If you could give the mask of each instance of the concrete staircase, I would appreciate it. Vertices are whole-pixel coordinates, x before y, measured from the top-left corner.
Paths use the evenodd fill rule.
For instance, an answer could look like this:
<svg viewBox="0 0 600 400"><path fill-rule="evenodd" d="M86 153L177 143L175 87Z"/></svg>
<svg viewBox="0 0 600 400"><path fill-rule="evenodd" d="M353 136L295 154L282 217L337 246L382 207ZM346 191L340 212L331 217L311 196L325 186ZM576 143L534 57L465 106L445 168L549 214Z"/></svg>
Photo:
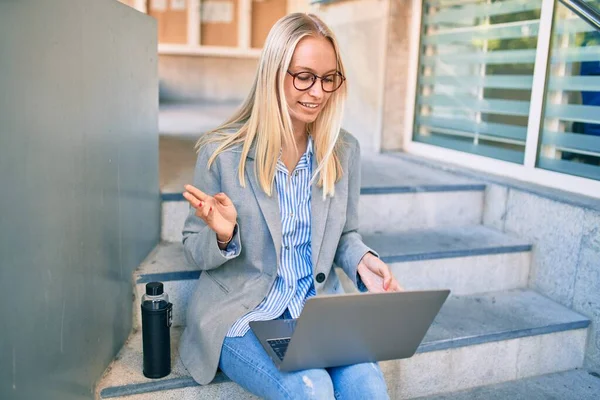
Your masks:
<svg viewBox="0 0 600 400"><path fill-rule="evenodd" d="M579 379L596 383L599 379L574 370L582 367L587 336L588 319L528 289L531 244L482 225L484 209L485 185L389 155L364 156L361 198L361 229L365 242L374 248L392 268L400 283L407 289L451 288L452 293L415 355L407 360L381 362L393 400L433 396L437 399L453 398L455 392L461 399L486 397L468 397L470 393L511 393L513 387L520 388L523 398L537 398L526 394L544 374L556 374L556 379ZM191 181L193 170L193 151L189 152L178 167L171 165L169 184L163 184L163 240L135 272L134 331L98 386L97 398L144 399L248 399L253 397L219 373L212 384L202 387L195 384L178 357L178 340L184 326L187 303L200 273L196 268L187 264L183 256L180 231L188 209L180 193L172 189ZM142 360L139 303L146 282L162 280L174 306L174 328L172 332L173 372L168 377L157 380L146 379L141 372ZM481 387L507 382L490 392ZM586 398L571 391L570 398ZM352 290L347 279L343 283L346 290Z"/></svg>

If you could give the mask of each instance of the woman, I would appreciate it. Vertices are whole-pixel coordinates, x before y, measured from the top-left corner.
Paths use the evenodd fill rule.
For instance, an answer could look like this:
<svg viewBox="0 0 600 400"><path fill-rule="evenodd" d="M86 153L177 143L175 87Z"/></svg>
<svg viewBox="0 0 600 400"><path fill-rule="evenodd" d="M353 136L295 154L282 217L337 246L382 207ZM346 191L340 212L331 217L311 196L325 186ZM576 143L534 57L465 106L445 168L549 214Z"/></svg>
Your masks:
<svg viewBox="0 0 600 400"><path fill-rule="evenodd" d="M388 268L362 241L357 231L360 184L360 158L357 140L340 128L346 90L343 66L335 38L322 21L313 15L291 14L276 23L267 37L251 92L239 111L225 124L200 138L194 185L186 185L184 195L191 207L182 233L186 258L203 271L189 303L187 322L180 348L182 360L196 381L203 385L212 381L218 366L231 379L258 396L271 399L340 398L388 398L385 382L377 364L369 363L342 367L285 373L278 371L249 328L249 321L298 317L307 298L321 294L344 293L332 263L341 267L361 290L376 292L402 290Z"/></svg>

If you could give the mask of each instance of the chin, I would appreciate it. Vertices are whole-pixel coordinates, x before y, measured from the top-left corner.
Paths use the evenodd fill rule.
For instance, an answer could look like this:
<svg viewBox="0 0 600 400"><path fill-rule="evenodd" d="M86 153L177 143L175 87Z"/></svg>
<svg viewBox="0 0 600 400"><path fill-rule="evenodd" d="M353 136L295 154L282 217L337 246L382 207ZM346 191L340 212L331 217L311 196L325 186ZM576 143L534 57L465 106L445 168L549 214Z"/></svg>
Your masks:
<svg viewBox="0 0 600 400"><path fill-rule="evenodd" d="M309 123L313 123L317 119L320 114L319 112L318 114L308 115L301 115L301 117L299 119L303 122L308 124Z"/></svg>
<svg viewBox="0 0 600 400"><path fill-rule="evenodd" d="M289 114L292 120L295 120L305 124L309 124L315 122L318 117L320 114L320 112L315 114L307 114L303 112L299 111L297 111Z"/></svg>

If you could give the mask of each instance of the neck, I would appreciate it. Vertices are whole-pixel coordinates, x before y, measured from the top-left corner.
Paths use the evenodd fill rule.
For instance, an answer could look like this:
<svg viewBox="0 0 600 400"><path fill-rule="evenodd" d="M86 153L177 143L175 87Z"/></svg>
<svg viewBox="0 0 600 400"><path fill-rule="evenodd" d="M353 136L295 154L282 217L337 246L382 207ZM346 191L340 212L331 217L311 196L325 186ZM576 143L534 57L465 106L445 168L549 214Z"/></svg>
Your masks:
<svg viewBox="0 0 600 400"><path fill-rule="evenodd" d="M293 125L293 132L294 140L296 144L299 148L305 148L305 146L308 140L307 131L307 124L302 122L294 122Z"/></svg>
<svg viewBox="0 0 600 400"><path fill-rule="evenodd" d="M308 137L306 129L307 125L304 123L298 123L294 120L293 127L293 133L295 145L296 148L290 147L283 145L282 150L282 159L289 171L293 170L301 156L306 150L308 141Z"/></svg>

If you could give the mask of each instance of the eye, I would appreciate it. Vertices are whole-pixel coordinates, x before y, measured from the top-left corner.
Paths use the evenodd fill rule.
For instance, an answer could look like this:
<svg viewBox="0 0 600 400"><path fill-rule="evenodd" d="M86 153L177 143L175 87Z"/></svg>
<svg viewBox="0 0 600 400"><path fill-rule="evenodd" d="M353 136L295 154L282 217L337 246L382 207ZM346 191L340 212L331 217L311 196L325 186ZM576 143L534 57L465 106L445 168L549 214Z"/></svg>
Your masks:
<svg viewBox="0 0 600 400"><path fill-rule="evenodd" d="M295 77L299 80L305 82L314 80L314 76L310 73L306 72L304 72L299 74Z"/></svg>

